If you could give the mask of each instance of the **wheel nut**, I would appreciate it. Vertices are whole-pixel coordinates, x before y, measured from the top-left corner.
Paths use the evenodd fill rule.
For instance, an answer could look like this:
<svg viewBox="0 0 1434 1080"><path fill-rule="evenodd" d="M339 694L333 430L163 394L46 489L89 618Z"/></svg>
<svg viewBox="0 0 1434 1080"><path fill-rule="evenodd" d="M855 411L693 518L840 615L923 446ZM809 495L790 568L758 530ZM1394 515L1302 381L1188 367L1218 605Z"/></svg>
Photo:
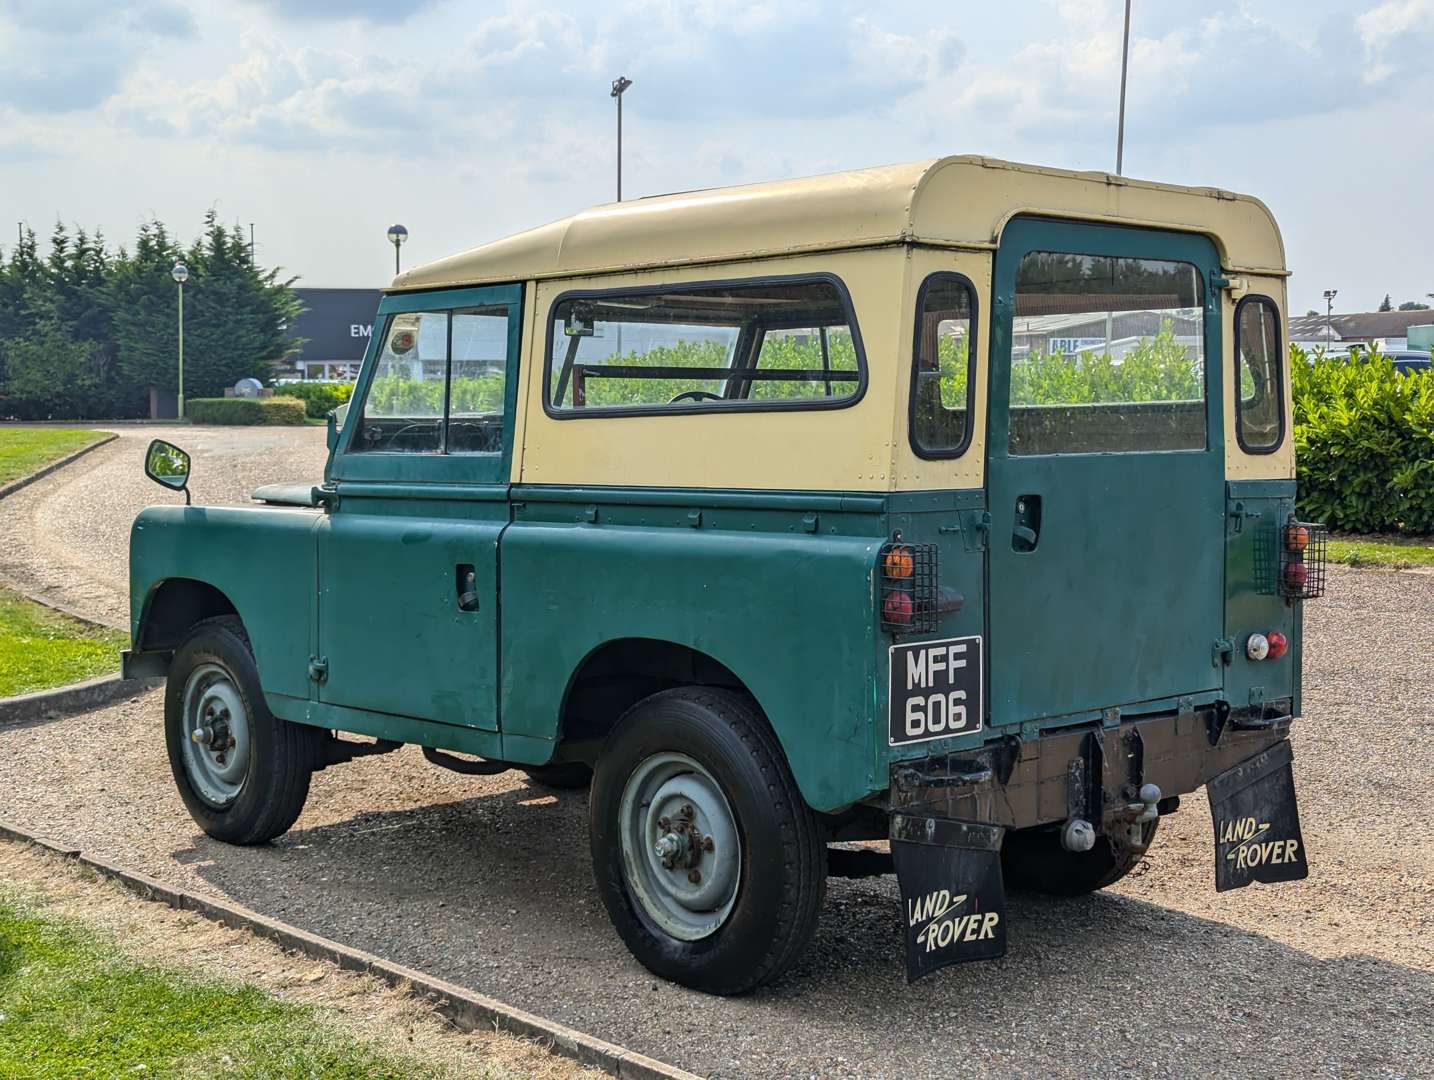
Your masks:
<svg viewBox="0 0 1434 1080"><path fill-rule="evenodd" d="M689 882L695 884L699 883L701 880L701 875L700 871L694 869L689 871L688 878Z"/></svg>
<svg viewBox="0 0 1434 1080"><path fill-rule="evenodd" d="M691 819L694 815L693 807L689 804L684 804L680 810L680 814L685 818Z"/></svg>
<svg viewBox="0 0 1434 1080"><path fill-rule="evenodd" d="M711 852L714 851L715 845L712 837L708 836L702 841L702 849L707 852Z"/></svg>
<svg viewBox="0 0 1434 1080"><path fill-rule="evenodd" d="M659 828L665 832L670 830L671 824L669 818L664 816L660 818L658 822Z"/></svg>

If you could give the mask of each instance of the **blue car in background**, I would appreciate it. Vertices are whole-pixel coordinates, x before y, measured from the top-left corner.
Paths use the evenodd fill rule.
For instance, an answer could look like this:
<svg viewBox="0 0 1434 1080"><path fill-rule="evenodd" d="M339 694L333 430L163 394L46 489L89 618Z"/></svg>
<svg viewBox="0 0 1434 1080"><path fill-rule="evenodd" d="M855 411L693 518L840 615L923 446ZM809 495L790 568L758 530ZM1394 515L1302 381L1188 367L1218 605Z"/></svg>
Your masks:
<svg viewBox="0 0 1434 1080"><path fill-rule="evenodd" d="M1413 375L1427 372L1434 368L1434 362L1429 351L1413 350L1380 351L1379 355L1391 360L1397 372L1402 375ZM1323 354L1326 359L1346 360L1363 358L1368 355L1368 350L1361 348L1328 352Z"/></svg>

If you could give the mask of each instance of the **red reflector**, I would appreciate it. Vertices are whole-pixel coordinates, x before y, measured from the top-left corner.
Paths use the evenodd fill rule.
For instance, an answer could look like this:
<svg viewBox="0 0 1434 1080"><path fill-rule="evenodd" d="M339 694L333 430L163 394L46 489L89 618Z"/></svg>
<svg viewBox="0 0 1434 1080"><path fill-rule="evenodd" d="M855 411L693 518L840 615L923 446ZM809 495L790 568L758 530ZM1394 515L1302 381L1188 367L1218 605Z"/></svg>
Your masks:
<svg viewBox="0 0 1434 1080"><path fill-rule="evenodd" d="M1284 583L1288 591L1294 595L1301 595L1308 581L1308 570L1303 562L1287 562L1284 568Z"/></svg>
<svg viewBox="0 0 1434 1080"><path fill-rule="evenodd" d="M1269 648L1268 653L1268 658L1278 658L1284 655L1288 648L1288 642L1287 638L1284 634L1272 631L1267 635L1267 639Z"/></svg>

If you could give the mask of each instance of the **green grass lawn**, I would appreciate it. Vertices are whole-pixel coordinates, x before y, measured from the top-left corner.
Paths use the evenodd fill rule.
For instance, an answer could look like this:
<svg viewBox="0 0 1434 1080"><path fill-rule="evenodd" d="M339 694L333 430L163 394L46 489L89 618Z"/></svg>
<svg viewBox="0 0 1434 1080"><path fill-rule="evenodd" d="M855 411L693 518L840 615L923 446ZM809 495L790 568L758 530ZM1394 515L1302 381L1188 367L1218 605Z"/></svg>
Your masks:
<svg viewBox="0 0 1434 1080"><path fill-rule="evenodd" d="M63 428L22 428L0 427L0 486L27 475L72 452L106 437L106 432Z"/></svg>
<svg viewBox="0 0 1434 1080"><path fill-rule="evenodd" d="M1388 568L1434 567L1434 538L1419 538L1388 536L1368 536L1337 535L1330 537L1328 551L1330 561L1350 566Z"/></svg>
<svg viewBox="0 0 1434 1080"><path fill-rule="evenodd" d="M96 627L45 608L0 587L0 698L81 681L116 671L119 665L119 650L127 645L128 635L122 632Z"/></svg>
<svg viewBox="0 0 1434 1080"><path fill-rule="evenodd" d="M312 1007L275 1000L259 987L208 982L127 959L110 943L77 924L40 916L19 893L0 887L0 1075L10 1080L82 1077L313 1077L335 1080L432 1076L433 1071L414 1061L401 1060L355 1040L332 1026Z"/></svg>

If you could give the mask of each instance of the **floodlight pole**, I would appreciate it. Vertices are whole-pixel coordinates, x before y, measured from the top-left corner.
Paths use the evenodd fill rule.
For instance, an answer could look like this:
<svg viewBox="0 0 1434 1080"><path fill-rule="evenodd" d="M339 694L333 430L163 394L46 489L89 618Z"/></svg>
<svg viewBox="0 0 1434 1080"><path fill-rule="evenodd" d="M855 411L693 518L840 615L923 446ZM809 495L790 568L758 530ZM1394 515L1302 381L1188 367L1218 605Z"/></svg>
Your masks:
<svg viewBox="0 0 1434 1080"><path fill-rule="evenodd" d="M632 85L632 81L624 76L620 76L612 82L610 96L616 99L617 105L617 132L616 179L617 201L622 202L622 137L623 94Z"/></svg>
<svg viewBox="0 0 1434 1080"><path fill-rule="evenodd" d="M1332 344L1332 302L1337 294L1337 290L1331 289L1323 291L1323 296L1326 300L1327 306L1326 329L1326 349L1328 350Z"/></svg>
<svg viewBox="0 0 1434 1080"><path fill-rule="evenodd" d="M1123 150L1129 46L1131 6L1131 0L1125 0L1119 109L1116 170L1116 175L1123 175Z"/></svg>

